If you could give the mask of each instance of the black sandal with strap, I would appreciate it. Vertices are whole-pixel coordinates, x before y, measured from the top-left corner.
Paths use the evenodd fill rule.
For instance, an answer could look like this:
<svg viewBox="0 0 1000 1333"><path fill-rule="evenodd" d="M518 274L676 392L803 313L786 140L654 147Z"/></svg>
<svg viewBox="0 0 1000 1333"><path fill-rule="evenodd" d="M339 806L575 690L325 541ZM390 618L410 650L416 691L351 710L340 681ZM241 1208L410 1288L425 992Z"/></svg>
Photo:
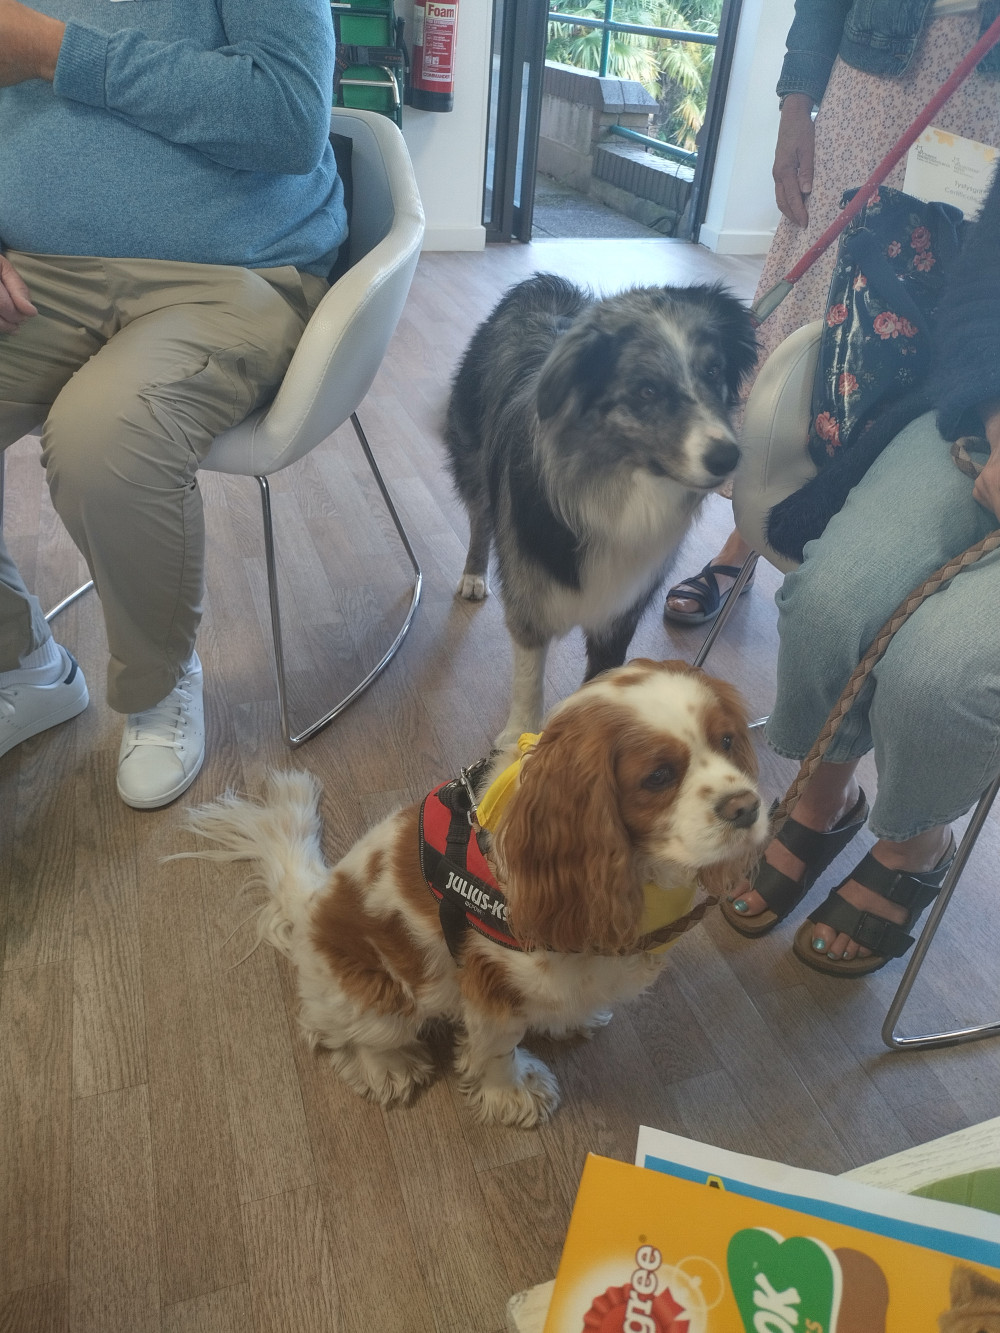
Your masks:
<svg viewBox="0 0 1000 1333"><path fill-rule="evenodd" d="M811 830L789 816L777 833L775 838L796 857L805 863L802 880L794 880L762 859L750 876L750 885L768 905L764 911L751 916L739 913L732 902L722 901L721 908L724 917L734 930L747 937L755 938L769 932L796 907L820 875L863 828L869 813L868 803L861 789L854 807L830 830L825 832Z"/></svg>
<svg viewBox="0 0 1000 1333"><path fill-rule="evenodd" d="M665 602L663 616L666 621L689 625L700 625L714 619L719 613L723 600L716 575L737 579L741 567L710 562L697 574L670 588ZM668 604L671 598L692 601L697 604L698 610L694 611L675 610ZM755 575L752 574L741 591L740 596L749 591L753 584Z"/></svg>
<svg viewBox="0 0 1000 1333"><path fill-rule="evenodd" d="M890 870L868 853L842 884L833 890L797 931L793 943L793 951L800 960L815 970L834 976L845 977L865 976L883 967L890 959L903 956L915 941L909 932L926 908L937 898L942 883L954 859L956 842L952 838L948 849L933 870L920 873ZM885 899L906 909L908 918L901 925L856 907L838 892L851 879ZM812 948L813 925L825 925L848 936L857 944L872 951L869 955L851 959L833 958Z"/></svg>

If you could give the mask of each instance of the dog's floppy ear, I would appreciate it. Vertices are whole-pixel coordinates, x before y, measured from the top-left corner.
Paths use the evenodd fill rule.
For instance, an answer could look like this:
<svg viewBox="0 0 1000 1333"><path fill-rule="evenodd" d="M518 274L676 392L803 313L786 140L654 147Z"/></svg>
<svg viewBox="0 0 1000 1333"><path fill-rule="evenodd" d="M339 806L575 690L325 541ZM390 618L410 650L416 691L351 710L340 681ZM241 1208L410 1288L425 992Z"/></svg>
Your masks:
<svg viewBox="0 0 1000 1333"><path fill-rule="evenodd" d="M535 750L524 759L520 781L495 832L512 930L524 942L562 952L625 953L637 940L643 900L631 842L620 812L614 767L613 738L599 725L588 728L589 708L569 709L550 721Z"/></svg>
<svg viewBox="0 0 1000 1333"><path fill-rule="evenodd" d="M549 419L557 414L575 390L581 412L585 411L608 385L615 371L621 348L629 335L627 329L612 333L602 330L584 317L559 338L543 364L536 391L536 409L541 420Z"/></svg>
<svg viewBox="0 0 1000 1333"><path fill-rule="evenodd" d="M721 726L733 739L728 759L754 783L758 775L758 760L748 727L748 710L743 696L731 683L707 674L696 668L687 668L700 676L711 689L723 716L714 718L714 726ZM758 852L752 847L733 860L718 863L698 870L698 878L704 889L712 895L721 896L736 886L750 871L758 859Z"/></svg>
<svg viewBox="0 0 1000 1333"><path fill-rule="evenodd" d="M708 316L708 326L724 362L727 394L730 405L735 402L742 382L756 364L758 355L754 321L746 305L731 294L722 283L712 283L680 288L666 287L662 289L669 299Z"/></svg>

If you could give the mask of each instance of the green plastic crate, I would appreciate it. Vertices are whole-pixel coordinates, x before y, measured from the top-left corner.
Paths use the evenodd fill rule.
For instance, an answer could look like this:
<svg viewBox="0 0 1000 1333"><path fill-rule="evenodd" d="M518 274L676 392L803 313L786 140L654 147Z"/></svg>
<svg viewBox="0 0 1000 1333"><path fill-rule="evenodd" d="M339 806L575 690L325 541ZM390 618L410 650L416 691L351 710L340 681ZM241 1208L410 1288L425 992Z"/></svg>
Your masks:
<svg viewBox="0 0 1000 1333"><path fill-rule="evenodd" d="M405 49L402 42L402 22L396 18L392 0L364 0L360 4L335 1L331 6L337 38L337 65L334 84L334 105L375 111L388 116L401 126L406 74Z"/></svg>

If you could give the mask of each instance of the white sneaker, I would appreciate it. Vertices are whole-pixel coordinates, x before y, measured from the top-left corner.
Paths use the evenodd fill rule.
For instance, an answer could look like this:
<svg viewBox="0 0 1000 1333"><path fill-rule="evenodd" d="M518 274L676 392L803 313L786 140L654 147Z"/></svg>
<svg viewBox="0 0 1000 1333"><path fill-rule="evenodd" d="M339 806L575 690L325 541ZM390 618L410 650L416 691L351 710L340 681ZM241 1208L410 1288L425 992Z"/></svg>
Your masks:
<svg viewBox="0 0 1000 1333"><path fill-rule="evenodd" d="M34 735L76 716L88 706L89 695L84 676L73 656L60 645L56 645L61 658L61 668L56 682L45 684L13 681L0 688L0 756Z"/></svg>
<svg viewBox="0 0 1000 1333"><path fill-rule="evenodd" d="M155 707L128 715L120 749L117 779L118 793L127 805L140 809L158 808L173 801L191 785L203 764L205 753L202 667L195 653L190 666L172 691Z"/></svg>

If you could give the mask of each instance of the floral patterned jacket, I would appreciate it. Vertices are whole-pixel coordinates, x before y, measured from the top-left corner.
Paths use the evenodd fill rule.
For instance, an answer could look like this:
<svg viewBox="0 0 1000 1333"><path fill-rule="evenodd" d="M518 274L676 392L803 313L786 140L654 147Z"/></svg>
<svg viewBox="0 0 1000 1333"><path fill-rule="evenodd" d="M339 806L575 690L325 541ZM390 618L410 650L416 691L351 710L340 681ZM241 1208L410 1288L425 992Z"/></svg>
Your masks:
<svg viewBox="0 0 1000 1333"><path fill-rule="evenodd" d="M907 196L883 187L870 206L882 215L879 226L869 229L859 216L839 255L825 320L832 337L824 339L814 392L810 452L819 469L815 477L772 509L766 526L770 546L795 560L801 560L805 543L819 536L882 449L917 415L936 409L939 430L946 440L982 433L981 406L1000 401L1000 168L975 224L965 229L959 253L947 219L958 211L944 205L926 205L920 217L907 221ZM950 252L950 258L939 270L938 259Z"/></svg>
<svg viewBox="0 0 1000 1333"><path fill-rule="evenodd" d="M837 54L848 64L873 75L896 76L904 74L915 49L920 32L930 10L932 0L795 0L795 15L786 40L787 52L776 89L779 97L792 93L808 94L817 105L822 99ZM1000 0L981 0L981 32L1000 14ZM996 47L981 62L978 72L1000 72L1000 46Z"/></svg>

